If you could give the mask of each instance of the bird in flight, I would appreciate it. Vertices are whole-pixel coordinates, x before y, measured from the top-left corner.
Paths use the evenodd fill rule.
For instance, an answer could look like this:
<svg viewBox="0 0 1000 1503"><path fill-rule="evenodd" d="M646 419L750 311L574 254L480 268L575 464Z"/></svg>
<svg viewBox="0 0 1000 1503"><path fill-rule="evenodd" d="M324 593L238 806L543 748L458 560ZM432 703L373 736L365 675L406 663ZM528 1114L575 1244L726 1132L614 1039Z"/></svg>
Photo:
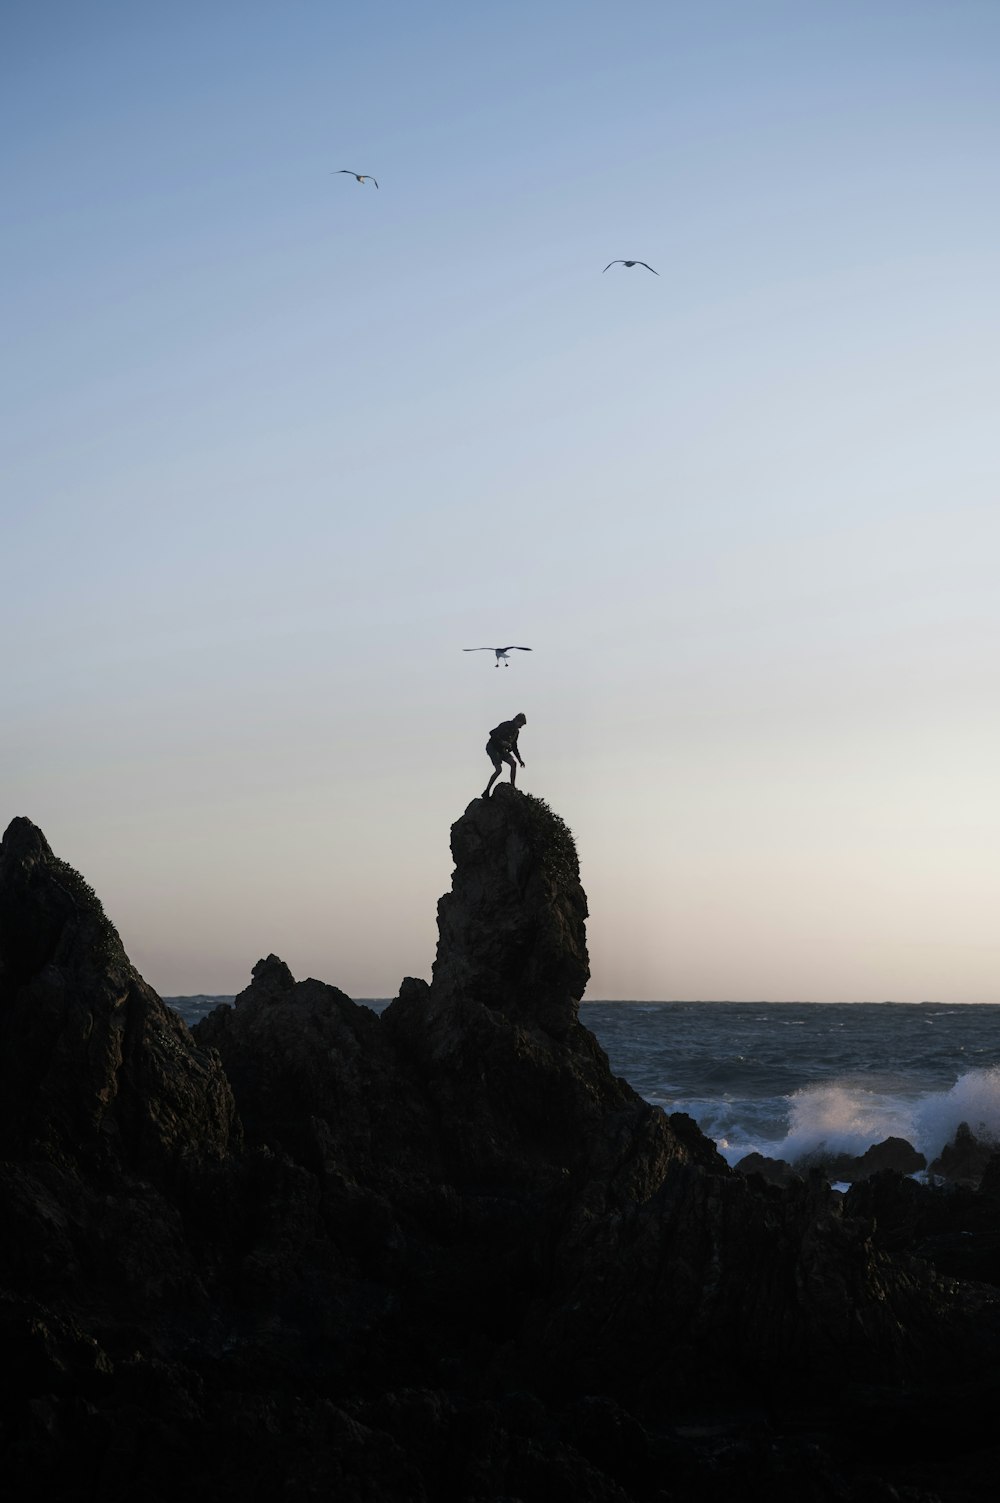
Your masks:
<svg viewBox="0 0 1000 1503"><path fill-rule="evenodd" d="M531 651L532 649L528 647L522 647L511 645L506 647L500 648L481 647L469 649L462 649L466 652L479 651L494 651L496 658L495 667L499 667L502 658L504 667L509 667L509 663L507 659L509 652L513 650L526 651Z"/></svg>
<svg viewBox="0 0 1000 1503"><path fill-rule="evenodd" d="M329 175L337 175L346 174L355 177L358 183L363 185L367 181L372 182L377 190L379 186L376 180L369 174L359 174L350 169L339 169Z"/></svg>
<svg viewBox="0 0 1000 1503"><path fill-rule="evenodd" d="M635 260L624 260L620 259L607 264L609 265L603 269L605 273L612 265L621 264L627 268L631 268L637 265L642 266L659 276L659 273L653 268L643 261Z"/></svg>

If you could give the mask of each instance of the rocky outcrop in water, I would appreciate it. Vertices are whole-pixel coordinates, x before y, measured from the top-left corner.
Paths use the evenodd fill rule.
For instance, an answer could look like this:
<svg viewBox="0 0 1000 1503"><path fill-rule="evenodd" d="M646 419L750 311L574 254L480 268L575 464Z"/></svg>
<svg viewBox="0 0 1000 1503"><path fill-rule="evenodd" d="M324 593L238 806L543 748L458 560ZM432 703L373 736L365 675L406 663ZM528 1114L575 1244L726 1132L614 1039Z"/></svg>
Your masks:
<svg viewBox="0 0 1000 1503"><path fill-rule="evenodd" d="M664 1115L617 1078L577 1011L587 979L586 906L570 832L541 802L505 786L471 805L452 830L455 877L439 908L440 943L430 983L409 978L381 1019L320 980L297 981L275 955L255 965L251 986L189 1033L135 973L97 899L27 820L14 821L0 850L0 1073L4 1164L0 1174L0 1324L8 1351L0 1432L0 1473L11 1496L86 1500L317 1497L400 1500L858 1499L888 1495L886 1478L926 1500L928 1475L951 1476L993 1403L991 1365L999 1330L993 1295L972 1281L943 1282L904 1234L888 1236L880 1199L844 1205L818 1174L780 1188L732 1172L688 1117ZM947 1417L929 1457L922 1417L930 1403Z"/></svg>
<svg viewBox="0 0 1000 1503"><path fill-rule="evenodd" d="M949 1182L974 1188L979 1185L987 1169L997 1152L997 1144L976 1138L967 1122L960 1122L957 1128L953 1140L945 1146L930 1166L931 1174Z"/></svg>
<svg viewBox="0 0 1000 1503"><path fill-rule="evenodd" d="M745 1155L734 1167L744 1175L759 1174L770 1184L784 1185L794 1178L805 1178L812 1172L820 1173L830 1183L856 1183L888 1169L905 1174L914 1174L927 1168L925 1157L906 1140L890 1136L858 1155L821 1148L797 1158L793 1164L764 1156L756 1152Z"/></svg>

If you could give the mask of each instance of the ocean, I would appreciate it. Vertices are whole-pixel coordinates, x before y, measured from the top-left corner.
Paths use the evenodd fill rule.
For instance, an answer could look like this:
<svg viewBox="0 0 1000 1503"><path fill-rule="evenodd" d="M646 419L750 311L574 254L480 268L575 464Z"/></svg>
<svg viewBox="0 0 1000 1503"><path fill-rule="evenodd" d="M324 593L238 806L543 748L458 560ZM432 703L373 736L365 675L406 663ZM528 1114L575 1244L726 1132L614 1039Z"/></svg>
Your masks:
<svg viewBox="0 0 1000 1503"><path fill-rule="evenodd" d="M597 1036L615 1071L649 1102L691 1115L731 1165L753 1150L791 1163L819 1149L858 1154L890 1135L906 1139L931 1162L965 1121L978 1138L1000 1143L1000 1005L898 1004L894 1003L594 1002L581 1005L581 1020ZM232 997L164 998L190 1024ZM380 1012L386 999L357 999Z"/></svg>

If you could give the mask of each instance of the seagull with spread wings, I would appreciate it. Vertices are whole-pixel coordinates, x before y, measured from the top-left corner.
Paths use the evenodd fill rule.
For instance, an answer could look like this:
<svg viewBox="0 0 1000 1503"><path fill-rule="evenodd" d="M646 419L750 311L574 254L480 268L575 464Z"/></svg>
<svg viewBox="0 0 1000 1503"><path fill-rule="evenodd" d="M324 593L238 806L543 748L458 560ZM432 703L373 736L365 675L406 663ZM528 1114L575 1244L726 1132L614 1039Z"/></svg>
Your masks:
<svg viewBox="0 0 1000 1503"><path fill-rule="evenodd" d="M507 660L509 652L513 650L526 651L534 650L529 647L511 645L506 647L480 647L469 649L462 649L466 652L481 651L494 651L496 658L495 667L499 667L502 659L504 667L509 667L509 663Z"/></svg>
<svg viewBox="0 0 1000 1503"><path fill-rule="evenodd" d="M660 275L656 270L643 261L635 260L627 260L619 259L608 264L603 270L605 272L612 266L616 264L621 264L627 268L631 268L637 265L642 266L656 275Z"/></svg>
<svg viewBox="0 0 1000 1503"><path fill-rule="evenodd" d="M337 175L346 174L355 177L358 183L363 185L367 181L372 182L377 190L379 186L377 181L369 174L360 174L350 169L339 169L329 175Z"/></svg>

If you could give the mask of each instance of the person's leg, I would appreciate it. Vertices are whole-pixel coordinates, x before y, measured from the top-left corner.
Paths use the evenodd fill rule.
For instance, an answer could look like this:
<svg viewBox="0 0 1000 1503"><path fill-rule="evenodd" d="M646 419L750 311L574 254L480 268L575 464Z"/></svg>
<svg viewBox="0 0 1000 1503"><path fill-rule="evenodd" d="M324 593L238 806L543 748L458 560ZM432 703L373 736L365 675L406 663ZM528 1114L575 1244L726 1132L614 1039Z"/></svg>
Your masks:
<svg viewBox="0 0 1000 1503"><path fill-rule="evenodd" d="M516 782L516 771L517 769L515 760L512 754L507 754L504 759L508 764L510 768L510 781L513 786Z"/></svg>
<svg viewBox="0 0 1000 1503"><path fill-rule="evenodd" d="M501 776L502 770L502 763L500 759L492 754L488 748L488 754L490 756L494 769L493 773L482 796L484 799L489 797L491 788L497 779Z"/></svg>

